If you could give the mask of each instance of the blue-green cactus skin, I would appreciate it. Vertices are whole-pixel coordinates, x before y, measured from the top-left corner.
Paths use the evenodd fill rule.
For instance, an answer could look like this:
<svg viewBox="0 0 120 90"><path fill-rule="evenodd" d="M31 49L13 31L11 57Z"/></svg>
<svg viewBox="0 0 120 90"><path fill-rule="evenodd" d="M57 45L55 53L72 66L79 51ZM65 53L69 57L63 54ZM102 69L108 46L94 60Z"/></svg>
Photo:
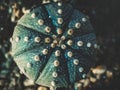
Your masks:
<svg viewBox="0 0 120 90"><path fill-rule="evenodd" d="M77 81L86 77L86 75L90 69L91 66L93 65L92 56L94 53L92 49L92 48L96 43L96 37L93 31L93 29L89 20L86 16L79 11L73 8L74 7L70 4L64 3L55 3L53 2L48 4L37 6L39 7L34 8L28 13L23 16L18 22L15 28L13 35L12 48L12 52L14 59L14 60L22 72L30 79L39 84L45 86L50 87L52 86L56 88L61 87L67 87L71 84L73 84ZM45 38L49 37L50 41L51 42L47 43L45 42ZM46 27L50 27L50 32L46 32ZM62 33L56 32L59 27L62 31ZM39 60L35 60L35 55L37 55ZM72 29L73 33L73 34L67 30ZM69 40L71 39L72 43L70 46ZM51 47L52 43L56 46L55 47ZM42 22L38 23L38 22L41 18ZM58 12L58 8L59 9L63 10ZM65 47L61 48L64 43ZM39 37L36 41L35 40L36 37ZM82 41L79 45L78 41ZM65 39L61 38L63 35ZM60 56L58 51L56 50L60 51ZM57 63L54 62L57 60ZM60 18L60 20L57 19ZM27 37L27 39L24 38ZM57 40L57 42L54 41ZM52 36L57 36L55 37ZM47 51L44 50L46 49ZM68 52L73 52L71 53Z"/></svg>

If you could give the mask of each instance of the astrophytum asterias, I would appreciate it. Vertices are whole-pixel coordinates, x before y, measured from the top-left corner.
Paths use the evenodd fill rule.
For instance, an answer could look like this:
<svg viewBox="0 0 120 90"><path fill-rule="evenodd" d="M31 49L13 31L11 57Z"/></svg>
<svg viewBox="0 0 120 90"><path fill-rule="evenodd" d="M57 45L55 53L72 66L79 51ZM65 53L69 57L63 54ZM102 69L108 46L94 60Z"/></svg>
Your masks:
<svg viewBox="0 0 120 90"><path fill-rule="evenodd" d="M73 84L77 81L86 77L86 75L88 72L93 63L92 58L93 53L92 48L96 43L96 37L94 33L93 34L93 29L88 18L78 10L74 9L72 5L68 3L56 2L51 2L51 3L38 6L34 8L28 13L23 16L18 22L15 28L12 38L13 38L12 45L12 52L14 59L14 60L22 72L30 79L31 79L38 84L41 85L49 87L56 87L54 88L63 87L67 87L71 84Z"/></svg>

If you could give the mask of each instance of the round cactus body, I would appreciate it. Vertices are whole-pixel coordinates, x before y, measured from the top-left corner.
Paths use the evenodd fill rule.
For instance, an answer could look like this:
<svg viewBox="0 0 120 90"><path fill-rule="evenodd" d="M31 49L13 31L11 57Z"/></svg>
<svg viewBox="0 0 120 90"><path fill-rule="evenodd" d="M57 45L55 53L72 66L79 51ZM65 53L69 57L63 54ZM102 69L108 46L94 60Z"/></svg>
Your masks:
<svg viewBox="0 0 120 90"><path fill-rule="evenodd" d="M79 11L73 8L71 4L64 3L60 2L51 2L51 3L43 5L37 6L39 7L34 8L28 13L23 16L18 22L15 28L12 39L12 52L14 59L14 60L22 72L30 79L31 79L38 84L41 85L49 87L56 87L54 88L63 87L67 87L71 84L73 84L81 79L85 78L90 68L93 64L92 57L93 53L92 48L96 43L96 38L94 32L93 34L93 29L87 17Z"/></svg>

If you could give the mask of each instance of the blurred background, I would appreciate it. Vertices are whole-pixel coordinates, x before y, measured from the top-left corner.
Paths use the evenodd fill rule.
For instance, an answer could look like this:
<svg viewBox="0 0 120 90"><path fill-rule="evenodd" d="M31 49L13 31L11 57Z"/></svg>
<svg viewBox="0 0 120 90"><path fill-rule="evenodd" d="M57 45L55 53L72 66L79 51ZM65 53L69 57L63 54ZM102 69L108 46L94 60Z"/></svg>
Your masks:
<svg viewBox="0 0 120 90"><path fill-rule="evenodd" d="M90 20L94 28L95 33L97 37L98 44L96 47L97 52L97 56L95 57L96 63L95 67L91 69L88 78L79 81L79 84L76 85L79 87L79 90L120 90L120 39L120 0L77 0L77 3L75 8L78 9L90 18ZM35 84L31 81L26 78L19 70L14 62L12 57L10 48L11 50L10 38L12 35L15 26L17 22L21 17L23 15L28 12L29 12L30 8L34 7L34 6L42 3L42 0L0 0L0 90L48 90L45 88L41 89L41 86ZM43 3L50 1L48 0L43 0ZM62 90L64 89L60 89L58 90Z"/></svg>

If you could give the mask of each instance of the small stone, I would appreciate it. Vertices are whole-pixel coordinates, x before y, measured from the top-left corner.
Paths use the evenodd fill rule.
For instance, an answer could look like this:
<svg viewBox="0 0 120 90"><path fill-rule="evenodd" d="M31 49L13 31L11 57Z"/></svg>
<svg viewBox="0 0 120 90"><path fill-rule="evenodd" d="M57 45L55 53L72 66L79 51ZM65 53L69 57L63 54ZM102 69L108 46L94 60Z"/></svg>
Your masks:
<svg viewBox="0 0 120 90"><path fill-rule="evenodd" d="M97 67L92 69L93 74L97 74L101 75L101 74L105 73L106 69L106 67L104 66L97 66Z"/></svg>
<svg viewBox="0 0 120 90"><path fill-rule="evenodd" d="M60 61L56 60L54 62L54 66L57 67L58 67L60 63L58 62Z"/></svg>
<svg viewBox="0 0 120 90"><path fill-rule="evenodd" d="M79 83L75 83L75 87L79 90L82 90L82 83L78 82Z"/></svg>
<svg viewBox="0 0 120 90"><path fill-rule="evenodd" d="M45 87L42 86L38 87L38 89L36 90L49 90Z"/></svg>
<svg viewBox="0 0 120 90"><path fill-rule="evenodd" d="M106 71L106 75L108 79L109 77L109 79L113 77L113 72L111 71Z"/></svg>
<svg viewBox="0 0 120 90"><path fill-rule="evenodd" d="M90 83L90 80L88 79L83 79L79 82L83 83L83 87L87 87Z"/></svg>
<svg viewBox="0 0 120 90"><path fill-rule="evenodd" d="M96 78L90 77L90 81L93 83L95 83L97 81Z"/></svg>

